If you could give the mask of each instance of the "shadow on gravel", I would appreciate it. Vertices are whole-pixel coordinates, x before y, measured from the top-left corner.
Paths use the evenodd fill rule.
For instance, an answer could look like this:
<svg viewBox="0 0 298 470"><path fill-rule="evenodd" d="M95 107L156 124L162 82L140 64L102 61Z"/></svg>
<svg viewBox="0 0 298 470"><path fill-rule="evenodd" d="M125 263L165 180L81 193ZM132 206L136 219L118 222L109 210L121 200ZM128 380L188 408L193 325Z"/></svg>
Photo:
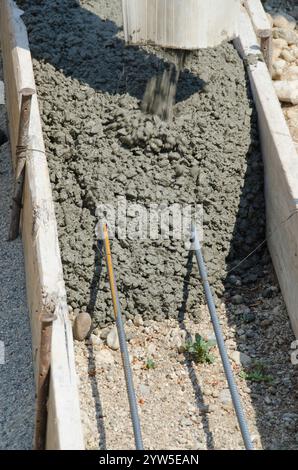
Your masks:
<svg viewBox="0 0 298 470"><path fill-rule="evenodd" d="M82 7L74 0L69 0L66 7L64 1L45 0L33 6L31 1L21 0L17 4L25 9L29 7L30 20L29 35L34 38L34 44L31 44L31 52L34 58L50 63L57 69L63 70L64 74L90 86L95 90L111 94L129 94L140 100L143 96L148 80L161 72L170 65L157 56L137 47L127 47L124 41L117 36L121 29L112 21L103 19ZM202 88L203 82L189 71L181 72L178 89L177 101L185 100ZM100 64L100 73L98 73L98 64ZM26 23L26 12L23 18ZM60 48L63 43L65 48ZM34 25L31 24L34 17ZM142 69L142 75L138 72Z"/></svg>
<svg viewBox="0 0 298 470"><path fill-rule="evenodd" d="M106 450L106 433L104 423L104 417L100 393L97 383L96 372L96 366L95 355L94 350L91 344L88 348L88 366L89 380L92 392L92 396L94 401L94 407L96 415L96 424L99 436L98 449L102 450Z"/></svg>
<svg viewBox="0 0 298 470"><path fill-rule="evenodd" d="M206 446L208 450L214 449L214 442L212 433L210 430L208 416L206 413L208 407L206 405L204 401L203 394L201 388L197 379L196 372L191 361L186 353L184 353L185 361L190 381L192 385L196 401L196 405L201 414L202 418L203 428L205 434L206 442ZM188 257L186 266L187 270L184 280L183 293L183 300L180 307L178 316L179 326L181 330L186 332L186 340L192 340L192 335L187 329L185 322L186 311L189 292L190 280L193 274L193 255L194 255L193 251L190 251Z"/></svg>
<svg viewBox="0 0 298 470"><path fill-rule="evenodd" d="M240 364L235 369L236 377L241 372L247 375L242 380L248 388L255 415L255 420L260 438L262 448L274 450L279 449L297 449L297 441L293 432L295 428L295 414L298 410L293 393L297 385L294 368L290 361L289 349L294 337L283 302L267 245L266 236L266 218L264 188L264 173L258 129L258 118L255 108L250 118L251 144L247 153L247 166L241 191L234 231L227 262L227 273L224 296L229 325L235 328L236 349L250 358L248 365ZM252 99L249 89L248 97ZM287 414L289 419L283 420ZM259 215L263 213L263 220ZM254 221L258 219L258 226ZM290 417L293 412L292 421Z"/></svg>
<svg viewBox="0 0 298 470"><path fill-rule="evenodd" d="M3 88L2 59L0 50L0 307L0 442L0 450L32 450L33 441L35 412L35 393L30 324L26 298L26 289L22 243L20 238L11 243L7 241L10 218L10 208L13 185L10 148L7 136L5 98L1 92Z"/></svg>

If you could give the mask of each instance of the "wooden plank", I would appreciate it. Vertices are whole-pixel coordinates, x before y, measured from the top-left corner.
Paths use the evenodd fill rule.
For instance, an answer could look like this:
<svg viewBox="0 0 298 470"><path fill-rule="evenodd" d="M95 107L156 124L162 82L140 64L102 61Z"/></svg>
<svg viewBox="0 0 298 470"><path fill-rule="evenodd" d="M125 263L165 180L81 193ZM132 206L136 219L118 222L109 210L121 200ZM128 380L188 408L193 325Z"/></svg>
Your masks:
<svg viewBox="0 0 298 470"><path fill-rule="evenodd" d="M260 48L262 53L264 57L265 62L271 75L272 75L272 54L273 50L272 31L271 25L267 15L260 0L244 0L244 4L247 11L249 15L256 34L260 41Z"/></svg>
<svg viewBox="0 0 298 470"><path fill-rule="evenodd" d="M248 12L255 30L256 35L260 38L264 37L267 38L271 35L271 25L266 13L260 0L244 0L244 5Z"/></svg>
<svg viewBox="0 0 298 470"><path fill-rule="evenodd" d="M298 160L296 150L267 68L263 62L257 60L248 62L255 62L247 67L254 99L258 113L259 127L264 165L265 181L265 190L268 244L274 266L295 335L298 337L298 239ZM257 50L253 51L257 42L250 19L244 10L241 19L240 38L236 40L235 44L243 58L247 59L248 53L258 55Z"/></svg>
<svg viewBox="0 0 298 470"><path fill-rule="evenodd" d="M55 318L52 326L50 382L49 387L47 432L46 439L46 449L84 449L74 357L72 331L69 319L55 216L39 111L37 95L33 93L29 129L29 146L25 177L22 219L22 234L25 262L28 304L31 323L34 367L37 386L39 374L44 365L40 363L41 323L51 311ZM26 29L20 17L20 12L12 0L2 0L0 4L1 39L7 96L8 96L8 112L11 140L16 144L20 104L20 93L26 89L35 90L35 83L31 81L33 70Z"/></svg>

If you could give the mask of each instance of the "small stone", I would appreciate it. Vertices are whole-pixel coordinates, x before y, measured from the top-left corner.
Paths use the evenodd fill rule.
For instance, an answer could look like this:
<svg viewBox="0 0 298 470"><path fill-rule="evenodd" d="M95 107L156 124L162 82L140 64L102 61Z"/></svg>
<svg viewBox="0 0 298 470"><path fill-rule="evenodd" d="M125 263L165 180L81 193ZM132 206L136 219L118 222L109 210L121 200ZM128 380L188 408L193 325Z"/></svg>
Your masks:
<svg viewBox="0 0 298 470"><path fill-rule="evenodd" d="M281 52L280 57L283 59L287 62L290 63L295 61L295 59L294 55L292 55L290 51L286 49L285 49Z"/></svg>
<svg viewBox="0 0 298 470"><path fill-rule="evenodd" d="M151 343L148 346L147 351L148 355L153 356L157 355L156 354L156 348L155 344Z"/></svg>
<svg viewBox="0 0 298 470"><path fill-rule="evenodd" d="M286 40L279 38L277 39L273 39L273 46L277 48L284 49L282 48L287 48L288 46L288 44Z"/></svg>
<svg viewBox="0 0 298 470"><path fill-rule="evenodd" d="M264 401L267 405L270 405L271 404L271 400L269 396L265 396Z"/></svg>
<svg viewBox="0 0 298 470"><path fill-rule="evenodd" d="M250 366L252 362L252 358L246 354L239 351L233 351L230 355L231 359L238 365L241 365L245 367L249 367Z"/></svg>
<svg viewBox="0 0 298 470"><path fill-rule="evenodd" d="M193 425L193 423L190 419L186 418L182 418L180 421L180 425L183 427L188 427Z"/></svg>
<svg viewBox="0 0 298 470"><path fill-rule="evenodd" d="M96 335L92 333L90 336L90 343L95 346L98 346L102 344L102 341L99 336Z"/></svg>
<svg viewBox="0 0 298 470"><path fill-rule="evenodd" d="M114 364L114 358L112 354L109 350L105 349L103 349L96 353L96 362L99 368L100 367L105 368Z"/></svg>
<svg viewBox="0 0 298 470"><path fill-rule="evenodd" d="M273 31L273 36L275 39L279 39L280 38L285 40L288 44L289 45L298 45L298 36L294 31L283 28L274 28Z"/></svg>
<svg viewBox="0 0 298 470"><path fill-rule="evenodd" d="M232 404L232 400L231 395L229 389L224 389L220 391L219 396L219 400L222 404L226 405L230 405Z"/></svg>
<svg viewBox="0 0 298 470"><path fill-rule="evenodd" d="M248 312L250 313L246 313L243 315L243 319L245 323L250 323L255 321L256 317L254 313L252 312Z"/></svg>
<svg viewBox="0 0 298 470"><path fill-rule="evenodd" d="M134 325L138 327L142 326L144 322L143 323L143 319L141 315L137 314L134 318L133 321Z"/></svg>
<svg viewBox="0 0 298 470"><path fill-rule="evenodd" d="M184 167L181 165L177 165L175 169L175 173L177 177L182 176L184 172Z"/></svg>
<svg viewBox="0 0 298 470"><path fill-rule="evenodd" d="M113 350L118 350L119 348L119 341L117 329L116 327L113 327L108 334L106 339L107 343L108 346Z"/></svg>
<svg viewBox="0 0 298 470"><path fill-rule="evenodd" d="M270 298L274 296L278 291L278 287L274 286L269 286L268 288L264 289L263 293L262 294L264 298Z"/></svg>
<svg viewBox="0 0 298 470"><path fill-rule="evenodd" d="M76 317L74 321L73 330L73 334L75 339L79 341L83 341L88 335L90 331L92 322L91 316L86 312L80 312Z"/></svg>
<svg viewBox="0 0 298 470"><path fill-rule="evenodd" d="M139 387L140 395L145 399L149 398L150 394L151 393L150 388L149 386L144 384L140 384Z"/></svg>
<svg viewBox="0 0 298 470"><path fill-rule="evenodd" d="M260 322L260 325L263 327L267 327L271 325L272 325L273 321L273 320L269 318L270 319L266 319Z"/></svg>
<svg viewBox="0 0 298 470"><path fill-rule="evenodd" d="M286 61L282 59L277 59L273 64L273 79L281 79L283 72L287 63Z"/></svg>
<svg viewBox="0 0 298 470"><path fill-rule="evenodd" d="M293 31L295 29L296 25L296 21L294 17L284 13L280 14L277 14L272 16L273 22L273 26L278 28L282 28Z"/></svg>
<svg viewBox="0 0 298 470"><path fill-rule="evenodd" d="M104 340L106 340L108 335L110 331L110 328L108 327L100 331L100 338Z"/></svg>
<svg viewBox="0 0 298 470"><path fill-rule="evenodd" d="M231 302L235 305L239 305L244 302L242 301L244 300L243 297L239 294L234 295L231 299Z"/></svg>

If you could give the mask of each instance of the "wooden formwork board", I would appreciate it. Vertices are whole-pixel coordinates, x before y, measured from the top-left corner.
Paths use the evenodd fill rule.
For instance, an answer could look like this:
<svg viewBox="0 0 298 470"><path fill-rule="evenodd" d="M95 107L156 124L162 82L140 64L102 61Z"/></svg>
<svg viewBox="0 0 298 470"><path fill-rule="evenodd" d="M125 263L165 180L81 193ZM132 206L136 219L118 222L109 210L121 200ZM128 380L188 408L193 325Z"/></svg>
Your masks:
<svg viewBox="0 0 298 470"><path fill-rule="evenodd" d="M270 76L266 64L259 59L260 50L255 32L248 14L243 8L240 19L240 37L235 40L235 45L242 57L248 64L248 72L253 95L258 114L258 120L264 165L265 183L265 192L268 244L274 266L295 335L298 337L298 156Z"/></svg>
<svg viewBox="0 0 298 470"><path fill-rule="evenodd" d="M50 387L48 403L48 424L46 438L46 449L84 449L74 358L72 331L69 319L54 209L37 98L31 57L26 29L21 17L22 13L13 0L0 0L0 32L7 102L7 108L13 161L15 164L21 93L33 93L29 131L29 145L25 181L22 217L22 234L25 262L28 304L31 324L36 384L38 384L41 320L53 314L55 319L52 326Z"/></svg>
<svg viewBox="0 0 298 470"><path fill-rule="evenodd" d="M35 372L39 371L39 352L41 318L54 308L56 318L53 324L50 387L48 407L47 449L80 449L84 448L80 416L79 403L74 362L74 353L71 326L69 321L55 217L36 92L32 98L32 104L29 134L30 140L26 173L22 222L22 231L25 259L28 302L31 322ZM278 100L266 65L258 59L260 48L250 19L244 8L241 13L240 37L235 41L235 45L242 56L248 63L248 72L259 118L259 126L265 170L265 188L268 243L275 268L295 333L298 337L298 315L297 311L298 293L296 286L298 282L298 221L297 217L298 205L298 161L295 148ZM15 160L20 104L20 95L23 90L35 91L35 86L31 58L26 30L21 18L21 13L12 0L0 0L0 33L4 67L10 133L13 161Z"/></svg>

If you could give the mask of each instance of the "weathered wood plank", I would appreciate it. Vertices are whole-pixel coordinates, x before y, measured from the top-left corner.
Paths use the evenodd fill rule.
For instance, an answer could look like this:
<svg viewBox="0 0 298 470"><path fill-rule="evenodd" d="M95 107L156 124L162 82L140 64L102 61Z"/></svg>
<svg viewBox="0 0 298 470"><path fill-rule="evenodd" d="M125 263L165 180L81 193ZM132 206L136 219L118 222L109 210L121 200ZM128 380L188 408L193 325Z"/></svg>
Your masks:
<svg viewBox="0 0 298 470"><path fill-rule="evenodd" d="M254 28L255 32L257 36L260 40L260 47L266 64L271 75L272 73L272 55L273 49L272 34L272 30L270 22L266 13L260 0L244 0L244 4L247 11L249 15Z"/></svg>
<svg viewBox="0 0 298 470"><path fill-rule="evenodd" d="M267 37L271 35L271 25L266 13L260 0L244 0L244 5L248 12L252 22L256 34L259 38L263 37Z"/></svg>
<svg viewBox="0 0 298 470"><path fill-rule="evenodd" d="M263 62L256 60L254 64L247 66L254 99L258 113L259 127L264 165L265 181L265 190L268 244L273 262L295 335L298 337L298 250L298 160L296 150L266 66ZM259 54L255 46L257 42L250 19L244 10L241 15L240 38L234 42L244 60L249 54Z"/></svg>
<svg viewBox="0 0 298 470"><path fill-rule="evenodd" d="M35 92L32 96L29 130L29 146L25 177L22 219L22 236L25 260L28 305L31 323L36 385L40 384L38 377L45 364L40 364L40 352L41 326L50 311L56 316L52 326L50 381L50 387L48 403L48 419L46 441L46 449L80 449L84 448L80 417L79 401L75 369L72 332L68 311L58 239L56 222L44 145L37 96ZM30 93L35 90L32 64L26 29L20 17L21 13L12 0L1 0L0 7L1 42L2 48L8 106L8 114L11 140L15 150L17 139L21 92Z"/></svg>

